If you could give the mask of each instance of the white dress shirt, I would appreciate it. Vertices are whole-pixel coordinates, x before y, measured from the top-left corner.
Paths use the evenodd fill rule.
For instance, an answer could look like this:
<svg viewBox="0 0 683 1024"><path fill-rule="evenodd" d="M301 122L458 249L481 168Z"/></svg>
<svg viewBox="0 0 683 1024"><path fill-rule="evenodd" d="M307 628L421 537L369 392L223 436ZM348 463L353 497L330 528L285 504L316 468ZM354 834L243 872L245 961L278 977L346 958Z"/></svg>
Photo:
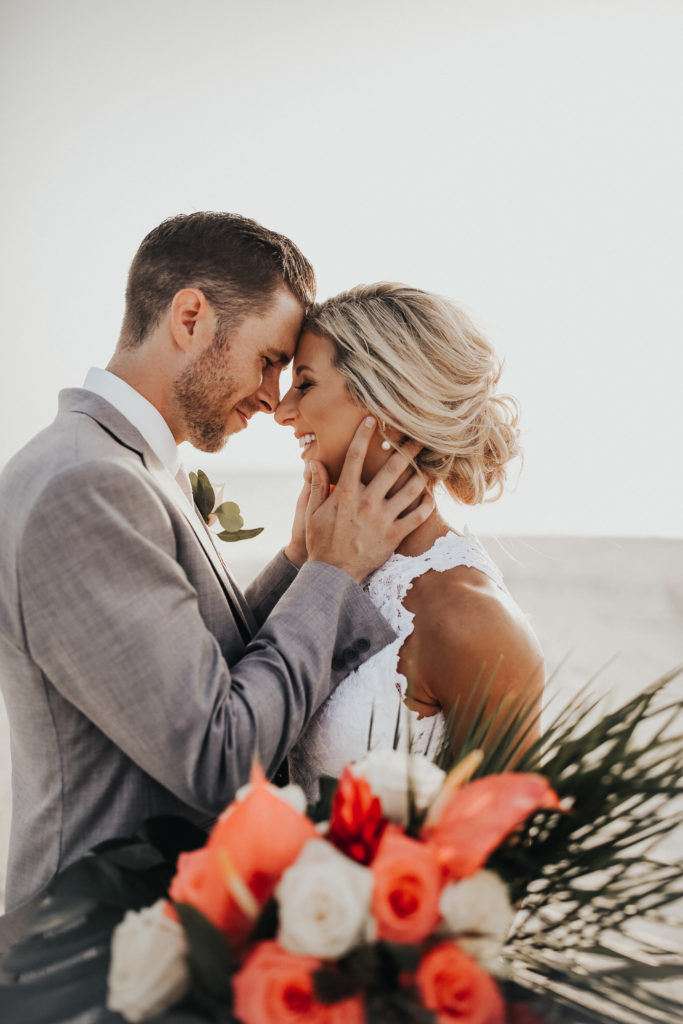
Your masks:
<svg viewBox="0 0 683 1024"><path fill-rule="evenodd" d="M116 375L99 368L91 368L86 375L83 387L105 399L121 413L139 432L173 478L184 498L193 506L192 493L189 478L179 456L178 449L171 431L161 413L145 398L137 391Z"/></svg>

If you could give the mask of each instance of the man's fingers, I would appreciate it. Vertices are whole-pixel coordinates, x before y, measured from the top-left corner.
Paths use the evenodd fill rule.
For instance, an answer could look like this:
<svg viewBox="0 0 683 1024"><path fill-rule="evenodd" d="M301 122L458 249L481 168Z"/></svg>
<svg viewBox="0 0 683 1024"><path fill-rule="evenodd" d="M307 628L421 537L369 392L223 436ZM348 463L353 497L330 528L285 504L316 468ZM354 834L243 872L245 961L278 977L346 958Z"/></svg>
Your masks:
<svg viewBox="0 0 683 1024"><path fill-rule="evenodd" d="M399 451L395 451L378 471L368 486L371 490L379 495L386 496L404 472L411 467L414 459L422 447L418 441L407 441Z"/></svg>
<svg viewBox="0 0 683 1024"><path fill-rule="evenodd" d="M323 464L319 462L311 462L311 472L310 491L307 508L307 516L309 519L326 499L329 493L329 480L327 472Z"/></svg>
<svg viewBox="0 0 683 1024"><path fill-rule="evenodd" d="M422 495L425 490L425 481L419 474L413 473L407 481L391 497L386 499L386 506L389 512L396 518Z"/></svg>
<svg viewBox="0 0 683 1024"><path fill-rule="evenodd" d="M396 547L414 530L425 522L433 512L436 506L433 495L425 493L419 505L413 510L401 518L395 520L393 527L395 546Z"/></svg>
<svg viewBox="0 0 683 1024"><path fill-rule="evenodd" d="M376 421L374 417L368 416L359 425L350 444L340 473L338 485L342 487L346 484L356 485L360 482L363 465L367 454L368 448L376 426Z"/></svg>

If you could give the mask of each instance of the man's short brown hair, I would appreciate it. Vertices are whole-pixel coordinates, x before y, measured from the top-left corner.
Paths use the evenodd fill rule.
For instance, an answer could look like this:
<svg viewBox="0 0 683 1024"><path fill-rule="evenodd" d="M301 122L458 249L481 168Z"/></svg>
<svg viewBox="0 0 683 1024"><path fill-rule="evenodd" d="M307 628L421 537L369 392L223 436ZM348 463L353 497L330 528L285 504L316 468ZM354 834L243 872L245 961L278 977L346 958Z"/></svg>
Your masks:
<svg viewBox="0 0 683 1024"><path fill-rule="evenodd" d="M158 323L177 292L186 287L199 288L217 311L218 327L222 332L232 330L247 314L263 314L278 287L286 285L306 310L315 299L315 275L312 267L294 243L284 235L268 230L253 220L236 214L217 212L198 212L170 217L145 236L131 264L126 289L126 309L119 344L127 349L139 346Z"/></svg>

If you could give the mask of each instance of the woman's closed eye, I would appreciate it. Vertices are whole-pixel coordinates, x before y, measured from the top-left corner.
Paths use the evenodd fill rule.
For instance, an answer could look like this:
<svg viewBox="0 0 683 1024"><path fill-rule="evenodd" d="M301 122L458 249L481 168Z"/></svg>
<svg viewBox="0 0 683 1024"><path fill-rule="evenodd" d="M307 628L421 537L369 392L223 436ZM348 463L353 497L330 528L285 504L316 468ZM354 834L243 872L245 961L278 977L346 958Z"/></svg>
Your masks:
<svg viewBox="0 0 683 1024"><path fill-rule="evenodd" d="M313 386L313 381L305 380L298 384L299 385L294 385L294 390L303 393Z"/></svg>

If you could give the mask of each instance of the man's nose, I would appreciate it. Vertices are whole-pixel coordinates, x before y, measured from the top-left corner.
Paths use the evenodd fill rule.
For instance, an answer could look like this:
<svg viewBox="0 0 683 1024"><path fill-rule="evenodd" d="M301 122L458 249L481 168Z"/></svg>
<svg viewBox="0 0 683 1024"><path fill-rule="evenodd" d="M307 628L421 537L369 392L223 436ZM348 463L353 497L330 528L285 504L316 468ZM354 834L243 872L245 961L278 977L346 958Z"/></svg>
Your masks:
<svg viewBox="0 0 683 1024"><path fill-rule="evenodd" d="M275 419L278 424L283 425L292 425L292 421L294 417L295 409L293 401L293 388L290 389L275 408Z"/></svg>
<svg viewBox="0 0 683 1024"><path fill-rule="evenodd" d="M272 414L277 408L280 401L279 378L279 373L275 374L267 372L263 375L261 384L256 393L256 397L259 403L260 411Z"/></svg>

